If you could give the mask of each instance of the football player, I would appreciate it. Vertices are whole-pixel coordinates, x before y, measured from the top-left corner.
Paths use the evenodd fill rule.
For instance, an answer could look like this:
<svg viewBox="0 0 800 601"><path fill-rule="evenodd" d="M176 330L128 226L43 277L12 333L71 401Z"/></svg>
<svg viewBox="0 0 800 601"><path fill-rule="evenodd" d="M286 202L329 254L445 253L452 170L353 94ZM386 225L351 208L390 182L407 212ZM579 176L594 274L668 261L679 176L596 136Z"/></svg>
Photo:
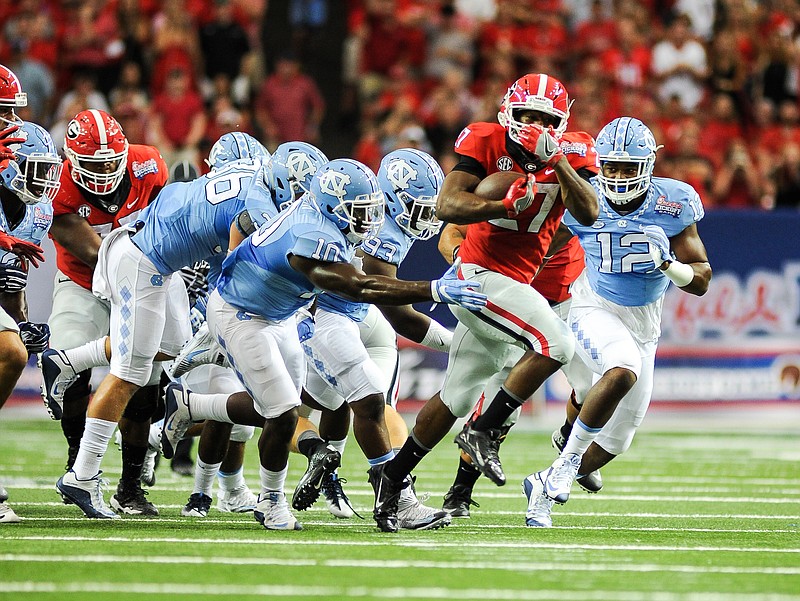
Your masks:
<svg viewBox="0 0 800 601"><path fill-rule="evenodd" d="M114 429L134 394L154 377L153 362L170 360L175 357L190 335L188 298L182 278L172 276L182 268L206 260L217 271L228 250L230 233L241 221L258 222L264 215L278 212L267 194L251 193L254 187L265 187L260 165L238 161L188 183L173 183L163 188L156 201L147 206L130 226L113 230L104 240L98 252L92 287L94 293L110 300L110 336L67 351L51 349L48 356L50 368L45 371L45 394L50 405L59 405L59 394L82 369L110 363L110 371L89 404L85 429L74 465L56 484L60 492L79 506L89 518L112 518L119 517L105 505L100 486L99 467Z"/></svg>
<svg viewBox="0 0 800 601"><path fill-rule="evenodd" d="M226 258L216 291L210 297L208 307L209 330L219 340L249 393L232 395L195 395L175 384L167 392L167 414L161 441L167 451L194 420L202 419L246 423L265 427L260 439L262 490L254 516L266 529L299 530L299 524L290 511L283 492L290 443L295 428L305 365L294 313L312 303L318 288L359 302L400 305L429 300L458 304L475 310L481 307L485 299L472 281L458 279L453 267L441 279L430 282L407 282L380 275L367 276L351 263L357 246L377 235L384 218L384 197L375 175L365 165L349 159L336 159L315 173L309 193L246 239ZM398 531L396 512L387 515L379 502L384 494L376 487L374 517L381 531ZM382 405L376 403L374 421L382 418ZM376 482L373 475L380 465L370 467L370 482ZM384 462L391 449L385 439L384 451ZM371 443L361 440L361 431L355 433L363 447Z"/></svg>
<svg viewBox="0 0 800 601"><path fill-rule="evenodd" d="M48 322L52 331L51 346L57 349L72 349L107 335L109 331L110 304L92 294L92 280L101 243L111 232L136 221L140 213L156 197L168 180L167 166L156 148L144 145L130 145L119 123L103 110L90 109L79 112L67 125L64 143L65 164L61 177L61 187L53 202L54 214L50 235L55 245L58 270L55 277L52 311ZM150 419L158 403L158 382L156 378L140 391L120 422L122 458L122 473L111 503L118 511L138 515L158 515L157 509L146 499L140 483L141 472L147 450ZM70 387L58 391L64 404L51 402L44 387L43 398L51 418L58 420L68 445L66 469L72 468L84 430L91 389L91 368L81 371ZM39 360L46 380L55 368L50 354L44 353Z"/></svg>
<svg viewBox="0 0 800 601"><path fill-rule="evenodd" d="M28 122L17 121L0 135L0 263L0 409L10 396L31 354L41 353L47 348L49 336L48 325L28 322L25 294L29 265L36 266L45 259L40 244L52 222L52 199L58 189L62 162L48 133L38 125ZM19 518L6 502L8 495L6 490L0 485L0 524L20 522Z"/></svg>
<svg viewBox="0 0 800 601"><path fill-rule="evenodd" d="M409 435L404 421L395 410L396 396L393 390L397 380L398 358L395 329L406 337L436 350L447 351L452 334L445 327L409 306L381 308L354 302L337 295L325 293L317 296L314 335L301 340L308 364L305 391L311 398L303 401L332 414L328 419L321 418L320 428L328 443L310 430L299 434L297 446L309 459L308 469L296 487L292 502L294 509L305 509L315 502L322 487L334 515L341 515L344 497L334 494L338 478L334 470L339 463L349 425L348 404L353 411L356 436L371 465L378 465L386 461ZM356 258L365 274L396 277L398 267L416 240L429 239L438 233L442 223L433 214L444 175L431 155L415 149L397 149L383 157L377 176L386 200L386 220L377 236L362 243ZM406 486L400 494L397 516L399 527L407 529L434 529L451 523L448 513L422 505L411 486ZM334 425L335 415L343 418L338 425ZM338 435L331 435L326 428L334 428ZM385 405L382 415L379 406Z"/></svg>
<svg viewBox="0 0 800 601"><path fill-rule="evenodd" d="M584 386L575 386L583 404L562 452L550 468L529 475L522 483L528 502L526 525L530 527L550 527L552 505L567 502L575 477L602 467L629 447L649 405L653 384L654 363L664 295L671 282L686 292L700 296L706 293L713 272L695 224L705 215L700 197L690 185L670 178L652 177L658 147L650 129L638 119L623 116L607 124L598 135L597 144L601 172L592 180L600 202L600 215L593 224L584 224L567 214L563 222L579 239L585 251L586 269L572 286L572 300L568 319L571 331L584 343L576 346L576 360L591 368Z"/></svg>
<svg viewBox="0 0 800 601"><path fill-rule="evenodd" d="M387 498L396 499L397 487L426 454L448 433L458 417L466 416L492 376L502 372L503 384L484 412L460 432L455 442L469 455L474 465L498 486L506 483L497 452L502 425L552 374L571 359L575 342L565 323L554 313L546 299L529 285L541 264L566 207L582 223L593 224L598 211L596 194L588 180L597 170L592 136L583 132L566 132L571 102L563 83L545 74L529 74L518 79L509 89L502 102L497 123L473 123L464 128L454 144L460 161L447 176L435 210L440 220L467 225L467 236L459 250L462 277L480 281L488 299L486 307L476 313L453 308L458 321L450 351L447 371L442 391L429 400L417 416L415 427L402 449L385 467L380 477ZM490 200L473 193L484 177L502 170L521 174L501 200Z"/></svg>

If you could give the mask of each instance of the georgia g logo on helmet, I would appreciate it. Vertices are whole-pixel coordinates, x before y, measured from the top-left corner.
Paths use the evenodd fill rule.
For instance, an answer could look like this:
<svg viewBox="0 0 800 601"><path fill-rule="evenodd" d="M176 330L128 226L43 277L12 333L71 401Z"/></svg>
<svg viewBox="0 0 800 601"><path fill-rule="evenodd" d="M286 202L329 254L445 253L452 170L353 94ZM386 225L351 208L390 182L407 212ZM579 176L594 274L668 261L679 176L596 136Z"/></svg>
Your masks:
<svg viewBox="0 0 800 601"><path fill-rule="evenodd" d="M321 175L319 181L320 190L325 193L338 198L341 203L346 193L346 186L351 183L351 178L348 174L331 170Z"/></svg>
<svg viewBox="0 0 800 601"><path fill-rule="evenodd" d="M398 159L390 162L386 169L387 178L395 190L405 190L409 188L409 182L417 178L417 171L408 163L402 159Z"/></svg>
<svg viewBox="0 0 800 601"><path fill-rule="evenodd" d="M68 124L66 131L66 137L71 140L75 140L80 135L81 131L81 127L80 123L76 120L72 119Z"/></svg>

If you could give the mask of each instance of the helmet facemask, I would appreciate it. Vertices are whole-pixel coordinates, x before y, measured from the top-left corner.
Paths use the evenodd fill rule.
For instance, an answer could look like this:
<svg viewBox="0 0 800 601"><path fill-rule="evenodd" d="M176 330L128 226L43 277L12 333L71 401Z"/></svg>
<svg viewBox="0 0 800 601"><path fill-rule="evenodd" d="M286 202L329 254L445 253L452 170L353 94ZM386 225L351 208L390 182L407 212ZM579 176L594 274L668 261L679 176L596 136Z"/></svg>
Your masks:
<svg viewBox="0 0 800 601"><path fill-rule="evenodd" d="M396 194L398 198L406 207L404 211L396 217L395 221L404 232L415 239L427 240L438 234L443 224L435 215L437 196L425 196L415 197L405 191L397 190Z"/></svg>
<svg viewBox="0 0 800 601"><path fill-rule="evenodd" d="M333 208L332 212L341 222L344 226L343 230L348 240L355 244L371 239L377 236L384 222L384 200L382 192L377 191L370 194L361 194L350 200L342 199L337 206Z"/></svg>
<svg viewBox="0 0 800 601"><path fill-rule="evenodd" d="M113 193L122 181L127 169L127 161L128 147L126 142L125 150L121 153L116 153L111 149L97 151L93 157L80 156L70 149L65 147L65 154L70 161L72 177L76 184L96 195L105 195ZM103 171L106 164L111 164L111 168Z"/></svg>

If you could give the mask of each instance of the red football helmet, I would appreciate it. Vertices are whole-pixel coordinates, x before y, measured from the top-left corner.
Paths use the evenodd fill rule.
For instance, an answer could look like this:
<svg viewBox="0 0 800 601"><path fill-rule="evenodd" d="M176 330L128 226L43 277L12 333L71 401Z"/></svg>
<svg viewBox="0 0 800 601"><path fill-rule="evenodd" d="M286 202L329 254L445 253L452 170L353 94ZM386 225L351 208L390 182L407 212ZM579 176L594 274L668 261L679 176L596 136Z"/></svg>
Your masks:
<svg viewBox="0 0 800 601"><path fill-rule="evenodd" d="M15 123L20 123L21 119L14 113L13 109L17 107L23 107L27 105L27 95L22 90L21 85L16 75L11 70L0 64L0 113L4 113L11 109L11 119L0 114L0 121L8 124Z"/></svg>
<svg viewBox="0 0 800 601"><path fill-rule="evenodd" d="M571 103L566 89L560 81L545 74L527 74L513 83L506 94L501 104L498 114L498 122L506 128L512 140L519 143L519 133L525 125L516 118L515 111L526 110L533 110L542 112L554 117L558 121L553 127L558 134L562 134L566 131Z"/></svg>
<svg viewBox="0 0 800 601"><path fill-rule="evenodd" d="M65 136L64 151L71 164L70 168L72 179L80 186L93 194L104 195L114 192L124 177L127 167L128 142L119 123L111 116L102 110L88 109L78 113L68 124Z"/></svg>

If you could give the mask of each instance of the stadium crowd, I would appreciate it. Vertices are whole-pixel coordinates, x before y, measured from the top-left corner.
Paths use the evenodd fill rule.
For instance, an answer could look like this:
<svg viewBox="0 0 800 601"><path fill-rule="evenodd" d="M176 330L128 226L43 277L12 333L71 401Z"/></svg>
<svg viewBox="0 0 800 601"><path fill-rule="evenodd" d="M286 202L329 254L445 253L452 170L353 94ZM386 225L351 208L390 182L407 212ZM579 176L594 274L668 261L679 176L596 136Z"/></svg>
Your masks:
<svg viewBox="0 0 800 601"><path fill-rule="evenodd" d="M322 135L339 138L359 132L350 154L374 169L390 149L412 146L434 153L447 173L454 163L453 141L466 123L494 119L498 100L520 72L546 72L562 79L576 100L571 121L577 129L595 133L610 119L634 112L646 122L662 145L657 175L680 175L699 191L707 208L772 208L800 206L800 114L798 90L800 4L794 0L368 0L347 0L346 32L340 31L341 73L326 74L335 79L339 98L321 95L319 82L307 75L324 37L331 34L337 4L326 0L290 0L285 7L292 40L283 50L266 49L264 39L278 2L239 0L6 0L0 3L0 61L17 73L30 101L20 116L42 124L59 140L69 119L87 105L110 111L121 123L131 143L155 144L170 164L186 157L198 164L219 135L234 128L253 134L270 149L287 140L304 140L327 147Z"/></svg>

